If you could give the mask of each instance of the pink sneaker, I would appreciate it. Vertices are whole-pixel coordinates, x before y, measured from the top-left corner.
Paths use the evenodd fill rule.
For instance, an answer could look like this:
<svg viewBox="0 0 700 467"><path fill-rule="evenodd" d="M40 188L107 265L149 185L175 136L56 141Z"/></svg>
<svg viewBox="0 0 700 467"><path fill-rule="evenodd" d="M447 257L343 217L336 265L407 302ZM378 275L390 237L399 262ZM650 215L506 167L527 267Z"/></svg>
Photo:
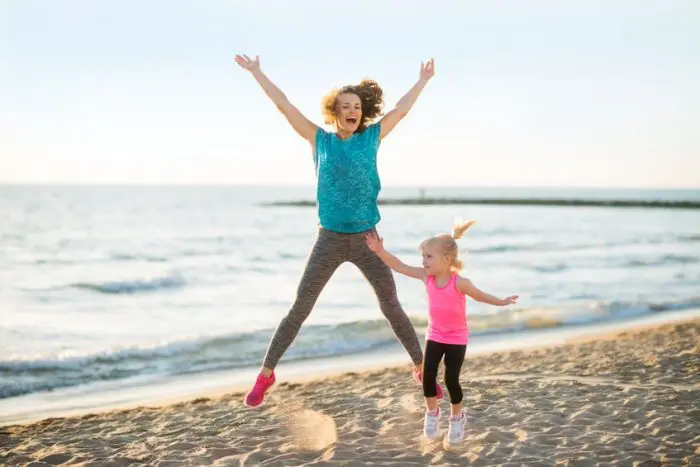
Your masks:
<svg viewBox="0 0 700 467"><path fill-rule="evenodd" d="M414 368L413 371L413 377L417 384L422 385L422 372L416 368ZM441 387L439 383L436 380L436 388L437 394L436 396L438 400L442 400L444 396L443 397L443 392Z"/></svg>
<svg viewBox="0 0 700 467"><path fill-rule="evenodd" d="M275 383L276 379L273 371L269 377L265 377L261 372L257 377L255 384L251 390L246 395L244 402L248 407L255 407L261 404L268 389Z"/></svg>

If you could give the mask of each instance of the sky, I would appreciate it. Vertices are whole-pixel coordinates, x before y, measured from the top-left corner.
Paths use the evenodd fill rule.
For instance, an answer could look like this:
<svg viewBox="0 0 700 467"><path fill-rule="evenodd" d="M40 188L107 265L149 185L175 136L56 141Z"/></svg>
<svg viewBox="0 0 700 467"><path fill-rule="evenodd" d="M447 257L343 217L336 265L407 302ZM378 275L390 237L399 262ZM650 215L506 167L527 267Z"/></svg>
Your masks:
<svg viewBox="0 0 700 467"><path fill-rule="evenodd" d="M250 75L233 62L236 52L260 56L262 70L309 119L321 126L320 100L330 89L372 77L385 89L386 111L417 81L421 61L435 57L436 73L409 114L381 144L378 163L383 185L614 187L700 188L700 2L667 0L475 1L356 0L352 2L220 0L194 1L128 0L0 0L0 183L114 183L314 185L315 179L309 144L294 132Z"/></svg>

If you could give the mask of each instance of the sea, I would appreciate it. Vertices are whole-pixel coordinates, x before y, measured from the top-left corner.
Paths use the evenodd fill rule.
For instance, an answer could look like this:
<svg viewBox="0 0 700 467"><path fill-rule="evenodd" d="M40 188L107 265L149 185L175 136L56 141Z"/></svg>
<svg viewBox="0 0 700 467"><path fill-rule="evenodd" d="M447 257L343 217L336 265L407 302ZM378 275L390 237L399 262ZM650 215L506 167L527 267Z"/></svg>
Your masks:
<svg viewBox="0 0 700 467"><path fill-rule="evenodd" d="M27 411L50 405L58 412L92 405L139 400L135 389L157 388L157 396L174 393L182 381L205 382L243 375L247 385L259 367L272 333L293 302L298 282L318 228L314 206L269 206L275 201L314 200L315 187L89 186L1 185L0 190L0 422L21 419L17 408ZM700 209L527 205L451 205L382 205L379 228L387 249L409 264L420 265L419 243L429 235L449 231L455 219L478 221L459 242L467 276L481 289L498 296L520 295L517 305L497 308L468 300L468 317L474 342L507 342L545 331L550 336L612 323L626 324L700 309ZM303 362L306 368L340 368L342 359L355 356L362 362L380 364L386 354L410 361L381 314L370 286L354 266L346 263L334 274L279 368ZM670 190L432 187L386 187L381 198L428 197L511 199L667 200L700 201L700 190ZM427 302L421 282L397 275L398 296L422 339L427 322Z"/></svg>

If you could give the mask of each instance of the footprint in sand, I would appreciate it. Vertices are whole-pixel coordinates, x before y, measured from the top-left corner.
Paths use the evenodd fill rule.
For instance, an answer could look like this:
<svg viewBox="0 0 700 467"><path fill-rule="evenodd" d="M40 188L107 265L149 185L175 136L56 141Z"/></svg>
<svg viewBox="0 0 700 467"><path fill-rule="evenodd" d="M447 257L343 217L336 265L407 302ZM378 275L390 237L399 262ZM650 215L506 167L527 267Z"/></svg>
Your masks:
<svg viewBox="0 0 700 467"><path fill-rule="evenodd" d="M337 441L336 425L332 418L322 413L308 409L302 409L288 415L286 423L288 430L292 436L295 444L298 449L302 451L318 451L326 448Z"/></svg>
<svg viewBox="0 0 700 467"><path fill-rule="evenodd" d="M442 439L440 437L436 439L432 440L427 438L421 434L418 438L418 442L420 450L423 455L432 454L436 452L440 447L442 443Z"/></svg>

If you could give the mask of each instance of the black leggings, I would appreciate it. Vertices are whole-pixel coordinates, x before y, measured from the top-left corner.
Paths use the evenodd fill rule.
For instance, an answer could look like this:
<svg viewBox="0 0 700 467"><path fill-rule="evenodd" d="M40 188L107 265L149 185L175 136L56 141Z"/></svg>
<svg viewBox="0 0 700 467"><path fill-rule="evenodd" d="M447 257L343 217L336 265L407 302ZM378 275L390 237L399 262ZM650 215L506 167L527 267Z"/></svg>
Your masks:
<svg viewBox="0 0 700 467"><path fill-rule="evenodd" d="M463 398L463 393L459 381L459 377L466 351L466 345L446 344L426 340L423 371L423 392L425 397L437 397L437 392L435 382L437 377L439 364L444 355L445 372L444 379L450 398L451 404L459 404Z"/></svg>

